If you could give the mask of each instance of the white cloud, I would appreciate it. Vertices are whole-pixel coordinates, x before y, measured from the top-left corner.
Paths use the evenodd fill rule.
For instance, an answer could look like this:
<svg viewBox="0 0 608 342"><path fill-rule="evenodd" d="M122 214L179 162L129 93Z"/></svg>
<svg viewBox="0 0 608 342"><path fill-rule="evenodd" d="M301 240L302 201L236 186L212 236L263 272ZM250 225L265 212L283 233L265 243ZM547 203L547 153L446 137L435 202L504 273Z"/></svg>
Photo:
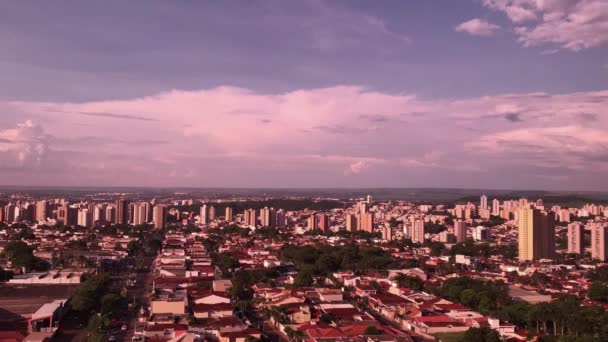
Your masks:
<svg viewBox="0 0 608 342"><path fill-rule="evenodd" d="M588 48L603 46L608 44L608 1L602 0L482 0L485 7L504 12L516 26L514 30L518 37L518 41L525 46L537 46L547 44L557 45L565 49L576 51Z"/></svg>
<svg viewBox="0 0 608 342"><path fill-rule="evenodd" d="M395 174L385 180L378 174L418 172L422 174L442 172L462 173L482 171L495 164L497 157L504 163L515 162L520 157L530 165L542 147L543 162L555 168L569 169L575 154L580 153L579 165L602 165L603 156L601 147L607 144L594 130L608 130L608 91L555 94L538 93L510 94L458 99L425 99L409 94L390 94L353 86L337 86L329 88L304 89L278 94L261 93L241 88L223 87L193 91L172 91L140 98L79 103L11 102L7 104L16 117L36 117L41 121L39 126L30 121L0 133L0 153L4 165L16 166L21 159L24 166L47 162L41 170L49 170L48 163L52 161L55 172L92 183L116 182L120 184L166 184L173 181L185 185L212 180L218 186L231 184L319 185L319 179L327 179L326 184L351 181L361 185L395 181ZM568 159L556 157L567 150ZM576 151L575 146L585 146L590 148ZM568 127L562 131L546 127ZM545 155L557 156L549 160ZM517 158L511 157L518 150Z"/></svg>
<svg viewBox="0 0 608 342"><path fill-rule="evenodd" d="M39 165L45 157L47 150L47 138L44 134L42 128L30 120L18 124L15 128L7 129L0 131L0 157L1 167L26 167Z"/></svg>
<svg viewBox="0 0 608 342"><path fill-rule="evenodd" d="M472 35L479 36L489 36L494 35L495 31L499 29L499 25L492 24L482 19L476 18L464 22L454 27L454 30L458 32L463 32L468 33Z"/></svg>

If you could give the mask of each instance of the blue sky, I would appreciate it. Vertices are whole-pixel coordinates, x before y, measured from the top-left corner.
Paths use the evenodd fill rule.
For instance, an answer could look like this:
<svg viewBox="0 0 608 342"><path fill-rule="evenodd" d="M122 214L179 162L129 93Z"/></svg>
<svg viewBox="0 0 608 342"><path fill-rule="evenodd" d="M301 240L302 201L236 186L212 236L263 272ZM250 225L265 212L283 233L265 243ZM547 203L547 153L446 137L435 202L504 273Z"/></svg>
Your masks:
<svg viewBox="0 0 608 342"><path fill-rule="evenodd" d="M108 1L85 4L79 1L9 2L0 4L0 163L0 175L6 184L213 186L431 186L608 190L603 175L608 167L608 139L602 133L608 126L608 4L600 0L530 0L316 1L204 1L190 2L144 1Z"/></svg>

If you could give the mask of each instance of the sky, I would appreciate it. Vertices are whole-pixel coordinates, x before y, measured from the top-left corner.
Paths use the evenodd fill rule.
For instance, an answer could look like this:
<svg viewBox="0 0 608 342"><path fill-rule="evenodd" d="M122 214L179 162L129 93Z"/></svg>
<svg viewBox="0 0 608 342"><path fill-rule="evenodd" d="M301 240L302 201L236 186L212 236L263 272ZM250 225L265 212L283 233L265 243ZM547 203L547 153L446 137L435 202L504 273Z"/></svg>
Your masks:
<svg viewBox="0 0 608 342"><path fill-rule="evenodd" d="M41 1L0 2L0 185L61 186L244 187L429 187L608 191L608 0L370 0L142 1Z"/></svg>

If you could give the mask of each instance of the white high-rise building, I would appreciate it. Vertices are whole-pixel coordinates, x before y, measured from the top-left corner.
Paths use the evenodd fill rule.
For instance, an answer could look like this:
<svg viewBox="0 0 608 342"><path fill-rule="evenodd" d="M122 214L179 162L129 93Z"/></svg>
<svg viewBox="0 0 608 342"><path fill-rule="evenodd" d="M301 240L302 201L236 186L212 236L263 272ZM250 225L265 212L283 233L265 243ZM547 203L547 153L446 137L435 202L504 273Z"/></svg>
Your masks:
<svg viewBox="0 0 608 342"><path fill-rule="evenodd" d="M420 219L415 219L413 222L412 228L411 237L412 242L417 243L424 243L425 237L425 231L424 220Z"/></svg>
<svg viewBox="0 0 608 342"><path fill-rule="evenodd" d="M91 227L93 224L93 213L87 209L80 209L78 212L78 216L77 223L79 226L86 227Z"/></svg>
<svg viewBox="0 0 608 342"><path fill-rule="evenodd" d="M498 199L493 199L492 204L492 215L495 216L499 216L500 214L500 203Z"/></svg>
<svg viewBox="0 0 608 342"><path fill-rule="evenodd" d="M205 204L203 204L200 209L199 219L199 223L203 225L207 225L209 222L209 209L207 205Z"/></svg>
<svg viewBox="0 0 608 342"><path fill-rule="evenodd" d="M482 195L480 199L480 209L484 210L487 209L488 209L488 199L486 195Z"/></svg>

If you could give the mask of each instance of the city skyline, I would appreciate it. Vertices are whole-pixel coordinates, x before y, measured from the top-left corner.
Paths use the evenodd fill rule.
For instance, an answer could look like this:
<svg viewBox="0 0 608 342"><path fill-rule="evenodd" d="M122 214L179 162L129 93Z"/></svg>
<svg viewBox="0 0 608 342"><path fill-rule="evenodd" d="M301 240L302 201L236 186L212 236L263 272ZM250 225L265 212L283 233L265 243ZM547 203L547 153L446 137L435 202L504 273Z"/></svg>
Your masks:
<svg viewBox="0 0 608 342"><path fill-rule="evenodd" d="M306 1L290 3L276 1L168 4L162 2L85 4L19 2L3 4L0 13L0 36L5 44L0 59L0 143L0 184L44 186L92 186L301 188L432 187L607 191L608 185L604 180L608 165L608 92L607 3L599 1L470 0L455 4L444 1L375 3L359 1Z"/></svg>

